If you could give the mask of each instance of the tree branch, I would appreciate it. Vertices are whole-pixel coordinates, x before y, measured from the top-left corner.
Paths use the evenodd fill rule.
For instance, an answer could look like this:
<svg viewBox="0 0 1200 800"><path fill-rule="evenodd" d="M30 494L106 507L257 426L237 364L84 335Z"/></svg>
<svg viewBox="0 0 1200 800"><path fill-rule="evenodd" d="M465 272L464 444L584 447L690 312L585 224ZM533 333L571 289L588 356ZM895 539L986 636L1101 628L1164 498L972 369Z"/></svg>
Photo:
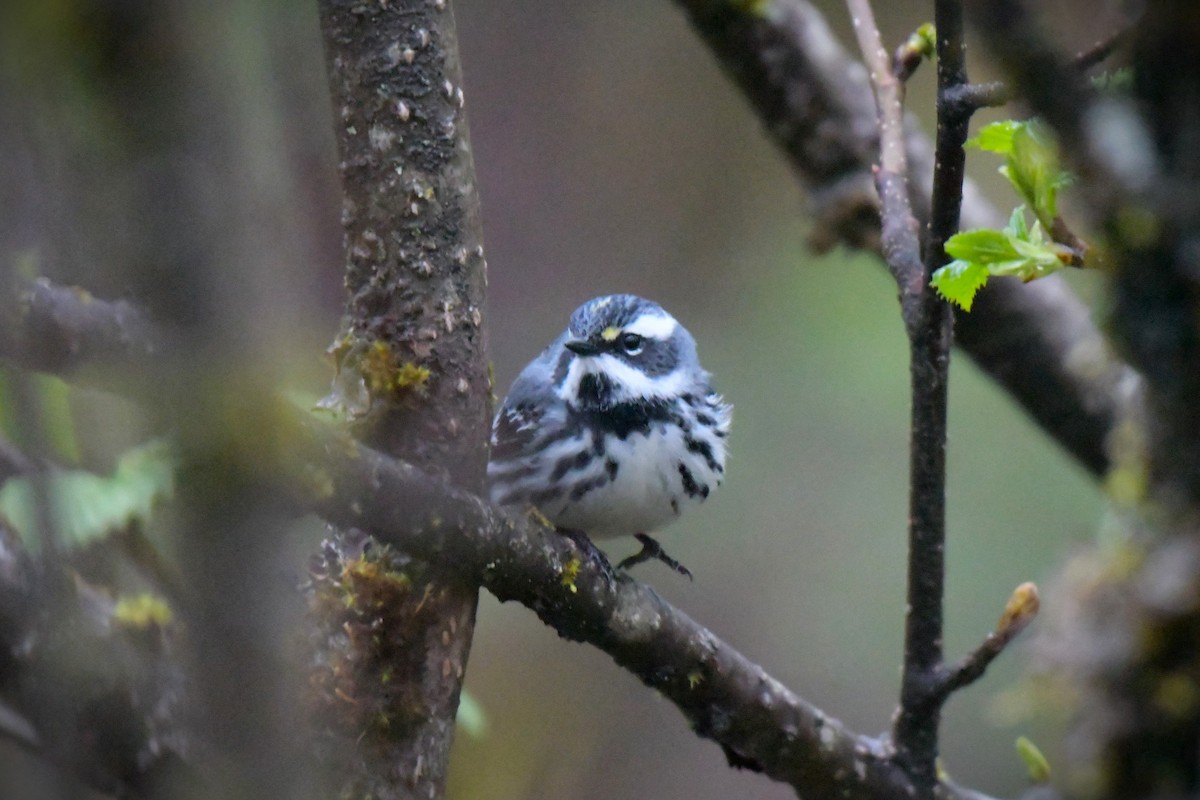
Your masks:
<svg viewBox="0 0 1200 800"><path fill-rule="evenodd" d="M322 0L318 3L335 114L344 204L347 305L346 327L333 348L339 373L330 401L352 410L358 434L377 447L471 490L482 489L487 460L491 389L486 360L483 311L486 280L478 197L464 110L464 96L454 20L446 0L411 0L365 5L357 0ZM386 576L404 577L405 591L392 591L362 619L345 620L345 604L322 604L319 588L313 597L312 616L322 633L312 638L322 660L310 681L316 689L315 707L329 734L321 745L340 793L382 798L430 798L443 794L460 690L474 627L478 587L451 572L428 569L403 557L383 553L381 579L351 585L352 595L366 600L391 586ZM337 536L325 554L325 575L335 582L360 555L353 541ZM363 712L347 720L345 695ZM351 667L361 678L350 684L341 679Z"/></svg>
<svg viewBox="0 0 1200 800"><path fill-rule="evenodd" d="M676 705L699 734L718 743L735 766L763 772L813 798L871 798L905 796L912 788L885 742L855 733L793 693L736 650L662 599L655 591L620 572L614 584L572 541L530 517L507 517L481 499L431 477L412 466L386 458L312 418L302 420L303 436L290 437L304 448L292 462L320 465L301 477L305 485L319 488L316 511L337 524L362 528L380 540L476 579L502 601L514 600L531 609L563 638L592 644ZM949 797L979 796L943 784ZM303 502L312 503L312 492L303 490Z"/></svg>
<svg viewBox="0 0 1200 800"><path fill-rule="evenodd" d="M910 469L908 596L900 709L893 728L898 757L908 770L919 797L931 796L935 785L940 709L945 697L936 692L942 670L945 526L945 449L947 418L949 351L953 318L948 307L929 286L931 273L946 262L943 244L958 228L965 164L963 148L972 106L946 100L949 91L967 85L960 0L939 0L936 4L938 95L938 125L930 224L926 257L923 264L906 194L887 193L888 185L880 181L884 246L891 269L902 283L902 313L910 342L912 413ZM847 0L877 99L881 153L880 175L895 174L902 182L907 176L902 125L901 84L893 74L868 0ZM889 247L889 229L901 225L912 232L894 245Z"/></svg>
<svg viewBox="0 0 1200 800"><path fill-rule="evenodd" d="M1030 582L1017 587L1010 598L995 628L978 647L952 667L944 670L932 693L943 702L952 692L972 684L982 676L990 665L1003 651L1033 620L1039 609L1040 601L1036 586Z"/></svg>
<svg viewBox="0 0 1200 800"><path fill-rule="evenodd" d="M875 178L881 205L881 241L882 255L900 291L901 314L909 336L914 336L920 323L921 298L928 282L922 262L918 228L909 200L907 149L902 101L904 89L900 79L892 72L892 62L884 48L869 0L847 0L855 32L868 69L877 107L880 155Z"/></svg>
<svg viewBox="0 0 1200 800"><path fill-rule="evenodd" d="M1195 267L1195 231L1200 229L1200 105L1200 38L1194 3L1169 0L1145 5L1132 37L1133 83L1128 101L1083 86L1037 21L1028 3L1012 0L974 0L974 22L989 29L986 41L1032 108L1057 130L1065 158L1079 171L1080 193L1105 233L1115 339L1143 374L1144 412L1134 420L1138 445L1118 463L1119 475L1132 476L1139 489L1118 556L1096 554L1088 568L1097 578L1066 596L1077 607L1058 635L1069 644L1051 657L1081 691L1070 751L1098 798L1181 796L1200 791L1195 753L1200 737L1200 706L1166 698L1177 676L1195 675L1195 650L1179 644L1200 637L1200 612L1194 599L1200 576L1200 284ZM1111 571L1110 557L1132 566Z"/></svg>
<svg viewBox="0 0 1200 800"><path fill-rule="evenodd" d="M712 0L676 0L762 120L768 134L785 153L808 190L817 221L814 242L824 248L839 242L880 253L878 206L870 170L877 156L876 114L866 74L840 47L821 14L805 0L773 0L764 4L736 4ZM956 341L986 373L999 382L1050 435L1097 477L1109 468L1104 441L1125 410L1136 375L1111 354L1091 320L1090 312L1060 281L1046 280L1027 285L1008 280L992 280L979 297L971 313L957 315ZM928 220L933 159L927 139L911 124L907 127L913 208L919 221ZM996 210L968 183L962 213L963 227L998 227L1002 222Z"/></svg>
<svg viewBox="0 0 1200 800"><path fill-rule="evenodd" d="M4 303L4 319L0 326L0 356L23 368L62 375L107 387L124 385L147 367L162 345L163 334L152 325L146 313L138 306L126 300L101 300L81 288L57 285L43 278L18 288L14 299Z"/></svg>

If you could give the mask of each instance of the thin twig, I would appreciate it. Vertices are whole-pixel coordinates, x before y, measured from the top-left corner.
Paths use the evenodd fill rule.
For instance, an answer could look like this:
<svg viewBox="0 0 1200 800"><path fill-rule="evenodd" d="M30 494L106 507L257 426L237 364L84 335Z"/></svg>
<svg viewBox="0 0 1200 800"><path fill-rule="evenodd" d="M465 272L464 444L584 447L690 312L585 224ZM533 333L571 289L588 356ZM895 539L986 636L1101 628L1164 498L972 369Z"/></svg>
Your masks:
<svg viewBox="0 0 1200 800"><path fill-rule="evenodd" d="M917 305L927 283L920 253L920 240L908 193L908 165L902 101L904 84L893 74L891 61L883 45L869 0L847 0L856 36L867 65L876 102L880 143L879 165L874 175L881 204L881 240L884 259L900 291L901 313L911 336L917 322Z"/></svg>
<svg viewBox="0 0 1200 800"><path fill-rule="evenodd" d="M1124 44L1133 29L1133 23L1129 23L1115 31L1106 37L1098 41L1088 48L1076 54L1073 60L1074 65L1081 71L1085 71L1103 62L1119 47Z"/></svg>
<svg viewBox="0 0 1200 800"><path fill-rule="evenodd" d="M941 102L953 108L954 113L965 113L970 114L982 108L997 107L1005 105L1012 100L1011 92L1003 82L989 82L981 84L966 84L948 87L941 97Z"/></svg>
<svg viewBox="0 0 1200 800"><path fill-rule="evenodd" d="M1036 586L1030 582L1017 587L1012 594L995 628L974 650L953 666L945 670L937 683L935 694L944 699L957 690L965 687L979 679L994 660L1000 655L1010 642L1032 622L1039 609L1040 601Z"/></svg>
<svg viewBox="0 0 1200 800"><path fill-rule="evenodd" d="M964 111L968 109L972 112L983 108L998 107L1005 105L1013 100L1013 92L1006 83L998 81L979 84L968 84L951 88L942 96L942 102L964 105ZM1077 54L1071 63L1079 72L1084 72L1107 59L1111 54L1125 39L1132 30L1132 26L1126 26L1097 42L1091 47Z"/></svg>
<svg viewBox="0 0 1200 800"><path fill-rule="evenodd" d="M946 263L944 244L959 228L965 168L964 149L972 108L946 103L948 92L969 84L965 64L965 46L961 0L936 0L938 121L929 233L923 275L923 289L910 343L912 405L910 471L908 598L900 708L893 731L899 757L906 762L921 797L931 796L937 780L936 766L941 703L934 690L943 666L943 615L945 568L945 454L950 346L953 318L948 306L927 286L932 272Z"/></svg>

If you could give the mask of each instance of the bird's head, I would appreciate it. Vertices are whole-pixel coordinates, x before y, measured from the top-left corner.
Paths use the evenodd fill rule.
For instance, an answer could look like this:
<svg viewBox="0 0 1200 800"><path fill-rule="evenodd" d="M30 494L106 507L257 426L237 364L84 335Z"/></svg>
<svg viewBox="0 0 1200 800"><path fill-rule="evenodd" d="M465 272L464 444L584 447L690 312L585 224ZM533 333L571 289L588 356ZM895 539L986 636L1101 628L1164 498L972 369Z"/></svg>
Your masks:
<svg viewBox="0 0 1200 800"><path fill-rule="evenodd" d="M568 329L561 339L563 350L557 366L556 389L561 399L575 407L604 408L620 404L661 401L699 390L709 378L699 364L694 340L685 328L656 303L633 295L610 295L589 300L572 314Z"/></svg>

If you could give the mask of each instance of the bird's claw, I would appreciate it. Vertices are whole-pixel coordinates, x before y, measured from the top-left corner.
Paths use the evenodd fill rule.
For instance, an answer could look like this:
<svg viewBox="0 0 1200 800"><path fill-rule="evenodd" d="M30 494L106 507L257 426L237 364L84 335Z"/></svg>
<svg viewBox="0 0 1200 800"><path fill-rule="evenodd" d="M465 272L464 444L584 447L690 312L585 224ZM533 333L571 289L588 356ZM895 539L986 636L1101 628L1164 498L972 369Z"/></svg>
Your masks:
<svg viewBox="0 0 1200 800"><path fill-rule="evenodd" d="M642 549L637 553L624 559L617 565L618 569L626 570L635 565L650 560L658 560L665 564L678 573L685 576L691 580L695 579L693 574L681 563L668 555L656 540L644 533L639 533L634 535L642 545Z"/></svg>

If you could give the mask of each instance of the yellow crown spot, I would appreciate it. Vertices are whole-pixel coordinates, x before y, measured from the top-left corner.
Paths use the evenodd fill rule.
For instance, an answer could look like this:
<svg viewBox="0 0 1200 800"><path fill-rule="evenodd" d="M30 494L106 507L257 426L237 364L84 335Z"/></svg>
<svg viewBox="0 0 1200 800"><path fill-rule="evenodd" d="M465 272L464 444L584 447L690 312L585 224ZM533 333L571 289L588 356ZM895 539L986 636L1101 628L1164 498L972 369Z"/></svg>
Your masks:
<svg viewBox="0 0 1200 800"><path fill-rule="evenodd" d="M602 331L601 337L604 341L611 342L615 340L621 332L619 328L610 326Z"/></svg>

